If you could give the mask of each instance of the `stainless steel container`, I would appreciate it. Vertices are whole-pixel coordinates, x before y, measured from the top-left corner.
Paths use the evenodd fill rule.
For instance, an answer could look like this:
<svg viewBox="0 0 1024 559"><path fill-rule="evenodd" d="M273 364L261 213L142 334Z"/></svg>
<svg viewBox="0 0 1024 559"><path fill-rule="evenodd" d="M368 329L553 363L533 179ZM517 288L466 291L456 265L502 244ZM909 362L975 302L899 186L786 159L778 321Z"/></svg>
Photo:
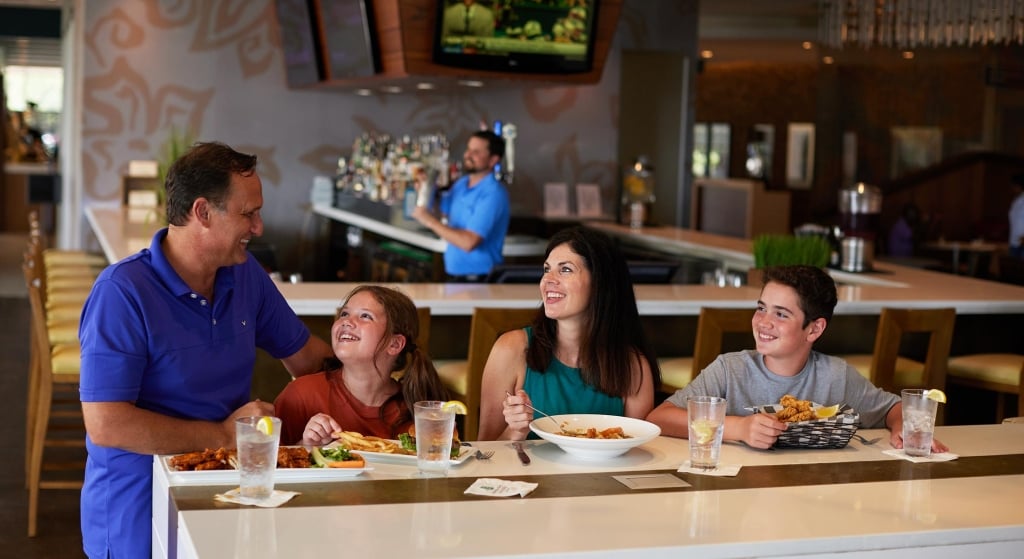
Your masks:
<svg viewBox="0 0 1024 559"><path fill-rule="evenodd" d="M871 271L873 264L874 245L873 241L860 237L844 237L841 242L841 260L840 267L843 271L854 272L862 272Z"/></svg>

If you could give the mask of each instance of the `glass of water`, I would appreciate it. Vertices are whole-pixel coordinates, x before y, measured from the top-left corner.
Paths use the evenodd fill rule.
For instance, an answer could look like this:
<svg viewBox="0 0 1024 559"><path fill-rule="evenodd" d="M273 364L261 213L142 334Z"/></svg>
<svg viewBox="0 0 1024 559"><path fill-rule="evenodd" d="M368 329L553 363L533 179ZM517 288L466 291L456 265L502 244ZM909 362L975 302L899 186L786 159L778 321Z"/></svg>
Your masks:
<svg viewBox="0 0 1024 559"><path fill-rule="evenodd" d="M274 473L276 469L280 434L281 421L278 417L262 416L236 418L236 435L238 466L240 473L240 496L255 499L266 499L272 495L274 488Z"/></svg>
<svg viewBox="0 0 1024 559"><path fill-rule="evenodd" d="M901 391L902 401L902 414L903 424L902 433L904 450L907 455L927 457L931 453L938 402L927 397L927 389L905 389Z"/></svg>
<svg viewBox="0 0 1024 559"><path fill-rule="evenodd" d="M418 477L446 477L450 464L451 449L455 424L455 409L444 408L445 401L421 401L414 404L415 433L417 453Z"/></svg>
<svg viewBox="0 0 1024 559"><path fill-rule="evenodd" d="M724 421L726 413L727 403L726 399L720 397L706 396L692 396L687 399L688 425L688 431L691 467L708 470L715 469L718 465L720 452L724 431Z"/></svg>

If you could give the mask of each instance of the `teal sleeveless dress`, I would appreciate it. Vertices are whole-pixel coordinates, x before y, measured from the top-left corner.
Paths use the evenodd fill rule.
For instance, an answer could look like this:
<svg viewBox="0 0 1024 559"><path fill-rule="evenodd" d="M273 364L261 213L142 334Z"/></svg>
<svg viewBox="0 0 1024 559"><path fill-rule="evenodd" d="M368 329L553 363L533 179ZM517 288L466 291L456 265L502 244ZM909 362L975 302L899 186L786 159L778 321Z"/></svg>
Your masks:
<svg viewBox="0 0 1024 559"><path fill-rule="evenodd" d="M584 382L578 368L569 367L554 357L546 371L542 373L527 367L523 388L529 396L534 407L551 415L566 414L599 414L624 416L624 401L621 397L608 395L600 391L595 387ZM527 326L526 331L529 343L532 339L532 328ZM531 431L528 438L538 438ZM544 417L535 412L534 419Z"/></svg>

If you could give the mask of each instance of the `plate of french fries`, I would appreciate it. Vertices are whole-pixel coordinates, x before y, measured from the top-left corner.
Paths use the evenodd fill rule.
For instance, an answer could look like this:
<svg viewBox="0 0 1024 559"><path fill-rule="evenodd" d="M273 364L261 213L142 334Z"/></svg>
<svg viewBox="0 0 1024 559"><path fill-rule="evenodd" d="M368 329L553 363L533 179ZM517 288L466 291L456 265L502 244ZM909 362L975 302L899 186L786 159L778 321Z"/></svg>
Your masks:
<svg viewBox="0 0 1024 559"><path fill-rule="evenodd" d="M416 466L417 458L415 450L404 448L399 441L372 436L367 436L351 431L339 431L332 435L337 439L326 447L343 446L361 455L369 462L390 463ZM473 454L469 450L460 447L457 455L449 461L452 466L460 465Z"/></svg>

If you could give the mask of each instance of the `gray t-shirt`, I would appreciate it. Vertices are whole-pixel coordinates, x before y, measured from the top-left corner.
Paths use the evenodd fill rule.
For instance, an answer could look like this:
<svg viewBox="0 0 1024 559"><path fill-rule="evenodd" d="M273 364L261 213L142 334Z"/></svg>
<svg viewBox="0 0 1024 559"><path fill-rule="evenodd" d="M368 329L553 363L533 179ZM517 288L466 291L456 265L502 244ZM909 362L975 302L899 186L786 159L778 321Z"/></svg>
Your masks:
<svg viewBox="0 0 1024 559"><path fill-rule="evenodd" d="M754 349L721 355L685 387L677 391L667 401L685 409L687 397L693 395L719 396L728 399L727 415L744 416L752 414L746 407L778 403L783 395L788 394L824 405L848 404L859 414L862 428L884 428L887 412L900 400L899 396L887 392L873 385L842 359L812 351L803 369L797 374L791 377L777 375L766 368L762 356Z"/></svg>

